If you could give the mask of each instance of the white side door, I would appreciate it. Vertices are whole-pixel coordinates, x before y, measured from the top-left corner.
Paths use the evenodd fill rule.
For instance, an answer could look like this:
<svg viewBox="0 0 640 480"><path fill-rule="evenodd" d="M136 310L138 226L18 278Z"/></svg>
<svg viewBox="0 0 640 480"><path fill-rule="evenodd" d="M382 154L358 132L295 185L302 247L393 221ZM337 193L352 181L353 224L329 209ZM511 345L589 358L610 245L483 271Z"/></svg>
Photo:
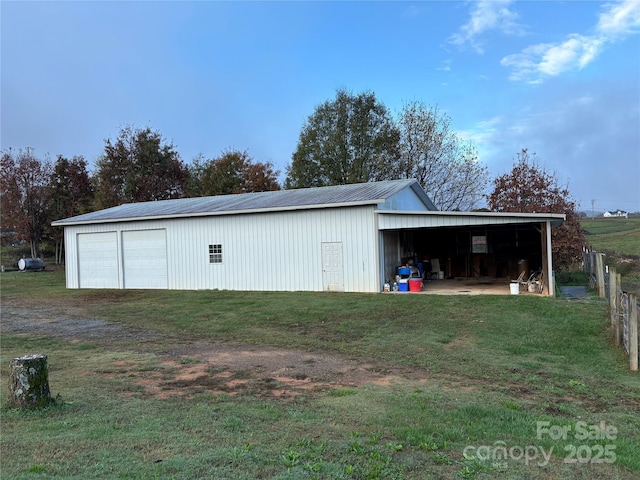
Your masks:
<svg viewBox="0 0 640 480"><path fill-rule="evenodd" d="M328 291L344 291L343 263L342 248L342 242L322 242L322 249L323 277L323 290Z"/></svg>

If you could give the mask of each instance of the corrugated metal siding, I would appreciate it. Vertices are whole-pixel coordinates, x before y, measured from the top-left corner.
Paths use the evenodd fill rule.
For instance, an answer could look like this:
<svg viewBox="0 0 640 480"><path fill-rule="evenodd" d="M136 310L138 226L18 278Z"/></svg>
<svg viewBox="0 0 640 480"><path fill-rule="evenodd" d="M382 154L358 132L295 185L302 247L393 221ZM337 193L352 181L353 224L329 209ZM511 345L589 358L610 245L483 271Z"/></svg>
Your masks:
<svg viewBox="0 0 640 480"><path fill-rule="evenodd" d="M394 278L396 274L396 268L400 262L400 241L398 232L388 231L383 232L384 264L383 263L384 272L384 280L387 281Z"/></svg>
<svg viewBox="0 0 640 480"><path fill-rule="evenodd" d="M193 220L175 220L167 222L170 237L176 234L175 243L183 246L178 256L184 258L183 264L174 266L175 270L170 277L170 288L210 288L242 290L305 290L322 291L322 265L321 242L343 242L346 291L377 291L375 246L371 237L375 238L372 208L366 208L328 209L320 211L241 215ZM223 264L209 264L206 253L209 244L221 244L223 249Z"/></svg>
<svg viewBox="0 0 640 480"><path fill-rule="evenodd" d="M410 211L430 211L428 207L420 197L416 193L412 188L405 188L386 199L384 203L379 205L378 210Z"/></svg>
<svg viewBox="0 0 640 480"><path fill-rule="evenodd" d="M277 291L322 291L322 242L343 242L344 291L379 292L377 232L373 206L357 207L193 218L142 221L100 225L65 226L65 240L67 244L67 287L77 289L77 248L75 241L77 233L116 231L121 240L122 231L167 228L168 280L170 289L217 289ZM208 246L214 244L222 244L223 264L209 264Z"/></svg>
<svg viewBox="0 0 640 480"><path fill-rule="evenodd" d="M66 288L79 288L78 255L77 243L76 238L77 234L77 230L73 228L64 228L65 270Z"/></svg>

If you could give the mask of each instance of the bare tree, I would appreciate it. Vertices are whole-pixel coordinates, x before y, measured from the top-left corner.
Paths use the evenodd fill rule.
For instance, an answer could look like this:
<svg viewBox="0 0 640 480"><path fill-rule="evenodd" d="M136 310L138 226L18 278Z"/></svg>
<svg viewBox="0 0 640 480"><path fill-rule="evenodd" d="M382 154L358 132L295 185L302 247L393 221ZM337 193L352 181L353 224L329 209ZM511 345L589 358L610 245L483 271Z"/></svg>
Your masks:
<svg viewBox="0 0 640 480"><path fill-rule="evenodd" d="M397 163L394 174L395 178L416 178L437 207L442 210L471 210L482 196L488 181L488 168L479 162L477 150L471 142L465 142L452 130L450 118L435 107L429 107L418 101L406 103L400 113L398 121L401 134L400 141L401 160Z"/></svg>

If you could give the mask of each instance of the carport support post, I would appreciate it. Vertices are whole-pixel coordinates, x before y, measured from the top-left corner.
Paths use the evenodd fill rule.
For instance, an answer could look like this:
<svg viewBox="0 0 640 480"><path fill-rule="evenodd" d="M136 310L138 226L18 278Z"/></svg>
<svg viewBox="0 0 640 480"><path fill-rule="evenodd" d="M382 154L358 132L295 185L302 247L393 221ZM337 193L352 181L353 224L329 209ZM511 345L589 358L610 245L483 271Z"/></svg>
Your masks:
<svg viewBox="0 0 640 480"><path fill-rule="evenodd" d="M543 276L548 296L555 296L555 279L553 275L552 253L551 232L551 222L547 221L546 223L541 224L542 244Z"/></svg>

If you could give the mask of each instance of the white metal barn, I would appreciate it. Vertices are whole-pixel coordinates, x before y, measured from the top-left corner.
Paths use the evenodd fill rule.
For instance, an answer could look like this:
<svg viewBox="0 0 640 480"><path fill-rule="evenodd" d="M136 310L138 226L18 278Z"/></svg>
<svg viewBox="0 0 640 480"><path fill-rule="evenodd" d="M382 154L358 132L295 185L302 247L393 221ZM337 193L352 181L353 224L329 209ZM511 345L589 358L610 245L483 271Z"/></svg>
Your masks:
<svg viewBox="0 0 640 480"><path fill-rule="evenodd" d="M127 204L54 222L53 226L64 227L67 288L200 289L270 291L322 291L379 292L407 259L425 255L442 258L441 268L447 276L511 275L519 258L524 257L547 272L551 272L550 224L562 222L563 215L541 214L507 214L460 212L438 212L416 180L400 180L360 184Z"/></svg>

